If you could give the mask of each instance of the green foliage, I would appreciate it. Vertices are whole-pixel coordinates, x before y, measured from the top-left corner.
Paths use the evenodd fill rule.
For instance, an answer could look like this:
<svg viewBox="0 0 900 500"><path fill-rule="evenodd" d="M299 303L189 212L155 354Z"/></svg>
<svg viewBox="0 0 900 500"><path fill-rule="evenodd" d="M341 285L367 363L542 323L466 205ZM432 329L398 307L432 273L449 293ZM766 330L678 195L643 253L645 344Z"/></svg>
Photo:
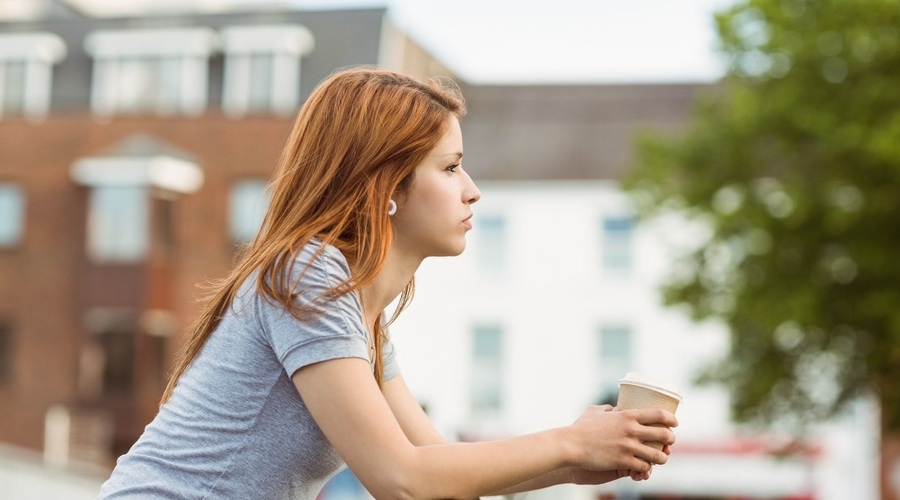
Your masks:
<svg viewBox="0 0 900 500"><path fill-rule="evenodd" d="M900 431L900 3L895 0L747 0L716 16L722 51L730 66L724 80L698 104L688 132L675 138L647 134L639 140L636 164L623 181L644 218L674 210L710 226L710 240L699 243L663 290L668 304L686 304L696 318L719 318L731 328L731 348L726 357L706 371L702 380L724 383L729 389L736 418L767 421L787 417L804 422L830 417L859 395L873 393L881 397L886 431Z"/></svg>

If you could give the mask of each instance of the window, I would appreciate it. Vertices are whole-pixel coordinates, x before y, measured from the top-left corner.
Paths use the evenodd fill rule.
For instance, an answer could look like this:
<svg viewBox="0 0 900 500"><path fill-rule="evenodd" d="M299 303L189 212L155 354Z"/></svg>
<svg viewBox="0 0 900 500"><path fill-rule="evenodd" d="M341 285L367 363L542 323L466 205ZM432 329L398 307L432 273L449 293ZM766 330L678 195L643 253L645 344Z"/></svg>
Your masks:
<svg viewBox="0 0 900 500"><path fill-rule="evenodd" d="M506 256L507 233L506 222L504 218L497 216L485 216L476 221L477 250L476 255L479 268L491 271L498 271L503 269Z"/></svg>
<svg viewBox="0 0 900 500"><path fill-rule="evenodd" d="M626 217L610 217L602 220L602 235L601 248L603 269L614 271L627 271L633 266L633 252L632 243L633 223L631 219Z"/></svg>
<svg viewBox="0 0 900 500"><path fill-rule="evenodd" d="M49 33L16 33L0 35L0 115L20 115L32 118L39 118L45 116L49 110L52 84L52 66L62 60L66 55L66 48L64 43L57 35Z"/></svg>
<svg viewBox="0 0 900 500"><path fill-rule="evenodd" d="M487 326L483 325L474 327L472 337L472 356L473 366L471 382L471 408L474 413L495 413L501 410L503 378L502 374L503 364L503 330L498 326Z"/></svg>
<svg viewBox="0 0 900 500"><path fill-rule="evenodd" d="M88 253L94 260L103 261L133 262L141 260L146 256L149 246L149 197L148 188L141 186L98 186L93 189L90 195L88 218Z"/></svg>
<svg viewBox="0 0 900 500"><path fill-rule="evenodd" d="M300 59L311 51L314 45L312 34L303 25L271 25L267 26L235 26L223 29L221 33L225 59L222 108L229 114L240 115L250 112L270 112L287 115L294 113L299 103Z"/></svg>
<svg viewBox="0 0 900 500"><path fill-rule="evenodd" d="M87 351L83 352L79 385L83 391L82 395L98 396L127 393L131 392L134 386L136 360L135 355L135 339L138 325L136 312L130 308L95 307L87 310L84 320L87 330L91 333Z"/></svg>
<svg viewBox="0 0 900 500"><path fill-rule="evenodd" d="M153 206L153 217L156 221L155 228L155 240L158 247L165 255L174 250L175 246L175 215L174 200L170 193L156 193L160 196L152 200Z"/></svg>
<svg viewBox="0 0 900 500"><path fill-rule="evenodd" d="M85 50L94 58L91 103L92 111L99 115L152 113L157 114L199 114L205 110L207 103L208 73L208 57L216 48L216 34L208 28L172 28L174 29L106 30L92 32L85 40Z"/></svg>
<svg viewBox="0 0 900 500"><path fill-rule="evenodd" d="M103 262L135 262L143 259L148 255L151 241L151 217L153 196L163 199L155 212L159 243L166 245L166 232L171 230L169 198L178 193L192 193L199 189L203 181L203 172L196 164L183 159L160 155L153 155L145 157L88 157L76 161L71 170L71 176L77 184L90 188L87 221L87 251L92 260Z"/></svg>
<svg viewBox="0 0 900 500"><path fill-rule="evenodd" d="M146 374L142 378L146 381L156 383L159 389L163 389L166 385L170 364L168 355L169 339L175 336L178 331L178 319L172 311L164 309L146 309L139 314L137 328L141 337L140 344L141 373Z"/></svg>
<svg viewBox="0 0 900 500"><path fill-rule="evenodd" d="M631 367L632 359L632 332L630 327L626 325L602 325L599 330L599 337L598 341L599 347L598 354L600 371L599 376L599 393L602 398L618 394L618 382Z"/></svg>
<svg viewBox="0 0 900 500"><path fill-rule="evenodd" d="M259 180L246 180L237 183L232 187L229 202L229 228L232 239L239 243L245 243L251 241L257 234L260 228L269 203L269 194L267 190L265 181Z"/></svg>
<svg viewBox="0 0 900 500"><path fill-rule="evenodd" d="M9 380L12 374L13 354L12 328L7 324L0 321L0 381Z"/></svg>
<svg viewBox="0 0 900 500"><path fill-rule="evenodd" d="M134 332L129 330L111 330L95 334L103 355L102 389L104 394L131 393L134 383L134 368L135 362L134 351L135 347Z"/></svg>
<svg viewBox="0 0 900 500"><path fill-rule="evenodd" d="M20 244L23 236L24 228L25 195L23 191L19 186L9 183L0 183L0 248L7 247L13 247Z"/></svg>
<svg viewBox="0 0 900 500"><path fill-rule="evenodd" d="M2 110L7 114L20 114L24 111L25 91L25 61L10 60L5 62L0 68L0 86L3 90Z"/></svg>

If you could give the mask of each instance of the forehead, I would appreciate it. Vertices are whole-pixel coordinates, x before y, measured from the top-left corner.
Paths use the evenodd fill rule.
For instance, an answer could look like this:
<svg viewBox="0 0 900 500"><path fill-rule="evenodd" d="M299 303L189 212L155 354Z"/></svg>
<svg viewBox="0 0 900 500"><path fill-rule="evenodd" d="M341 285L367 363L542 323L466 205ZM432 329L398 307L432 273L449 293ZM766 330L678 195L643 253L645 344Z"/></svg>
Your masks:
<svg viewBox="0 0 900 500"><path fill-rule="evenodd" d="M458 118L454 115L451 115L448 120L447 128L430 153L428 157L449 157L454 156L460 158L463 152L463 145L461 129Z"/></svg>

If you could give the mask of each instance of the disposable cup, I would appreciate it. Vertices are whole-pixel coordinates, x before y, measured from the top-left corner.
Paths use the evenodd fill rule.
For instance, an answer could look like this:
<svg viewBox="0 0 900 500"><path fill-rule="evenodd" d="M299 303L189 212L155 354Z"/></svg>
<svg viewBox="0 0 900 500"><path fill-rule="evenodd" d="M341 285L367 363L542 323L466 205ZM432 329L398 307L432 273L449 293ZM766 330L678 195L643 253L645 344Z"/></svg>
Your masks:
<svg viewBox="0 0 900 500"><path fill-rule="evenodd" d="M634 372L629 372L619 382L619 393L616 408L620 410L639 409L663 409L674 414L682 398L677 387L667 382L642 374ZM662 442L648 442L647 444L660 450L664 447Z"/></svg>

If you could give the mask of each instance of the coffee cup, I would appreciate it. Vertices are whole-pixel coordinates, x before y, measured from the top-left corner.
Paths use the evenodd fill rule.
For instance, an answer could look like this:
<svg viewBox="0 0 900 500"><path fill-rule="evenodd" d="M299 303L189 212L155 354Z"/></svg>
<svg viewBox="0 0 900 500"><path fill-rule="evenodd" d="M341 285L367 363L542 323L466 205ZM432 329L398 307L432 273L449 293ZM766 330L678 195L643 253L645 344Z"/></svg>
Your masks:
<svg viewBox="0 0 900 500"><path fill-rule="evenodd" d="M634 372L629 372L619 382L619 393L616 408L620 410L641 409L662 409L674 414L682 398L677 387L667 382L642 374ZM659 442L648 442L647 444L662 451L663 443Z"/></svg>

